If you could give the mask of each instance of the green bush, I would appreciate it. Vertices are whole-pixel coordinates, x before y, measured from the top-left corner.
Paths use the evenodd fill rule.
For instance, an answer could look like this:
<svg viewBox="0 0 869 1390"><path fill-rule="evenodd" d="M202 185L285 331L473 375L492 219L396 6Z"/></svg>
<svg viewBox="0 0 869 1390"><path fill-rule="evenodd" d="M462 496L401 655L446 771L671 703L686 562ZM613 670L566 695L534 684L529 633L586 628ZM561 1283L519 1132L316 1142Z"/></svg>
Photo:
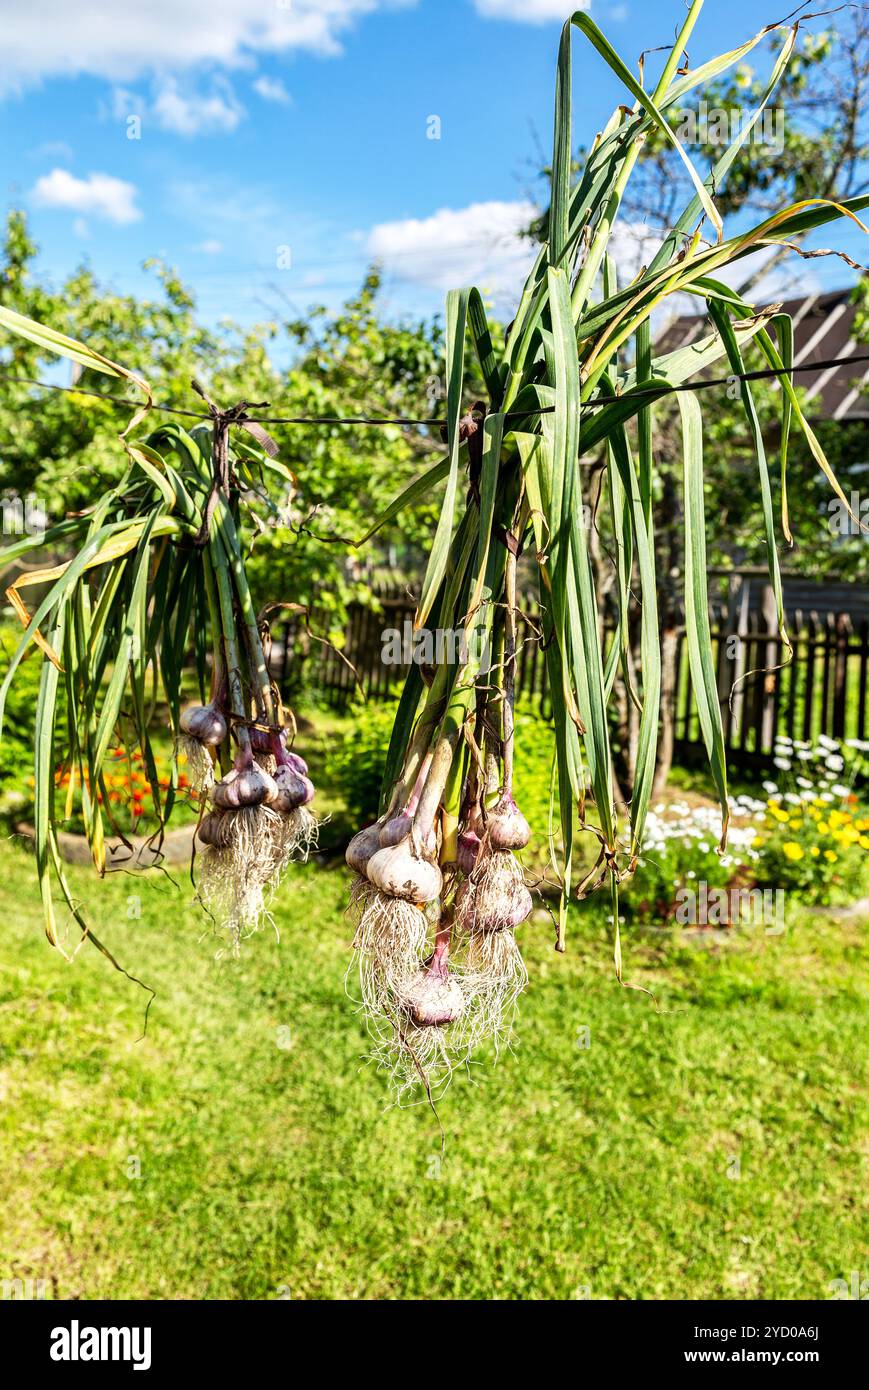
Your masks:
<svg viewBox="0 0 869 1390"><path fill-rule="evenodd" d="M864 796L869 770L869 745L857 739L841 743L821 734L814 745L781 737L776 746L777 781L763 783L769 797L765 812L758 878L761 883L797 893L803 902L821 904L844 902L858 897L866 890L869 841L869 813Z"/></svg>
<svg viewBox="0 0 869 1390"><path fill-rule="evenodd" d="M369 823L378 816L381 780L395 715L395 702L388 701L359 706L352 714L352 725L339 747L330 751L335 783L355 821L361 826ZM517 746L515 787L517 799L532 827L533 837L541 858L546 856L549 819L549 801L553 746L551 726L536 713L520 709L516 716Z"/></svg>
<svg viewBox="0 0 869 1390"><path fill-rule="evenodd" d="M335 784L343 797L354 824L358 829L371 823L378 817L381 781L395 715L395 707L392 700L381 704L371 703L359 706L352 714L352 723L343 742L332 753L333 762L331 770Z"/></svg>

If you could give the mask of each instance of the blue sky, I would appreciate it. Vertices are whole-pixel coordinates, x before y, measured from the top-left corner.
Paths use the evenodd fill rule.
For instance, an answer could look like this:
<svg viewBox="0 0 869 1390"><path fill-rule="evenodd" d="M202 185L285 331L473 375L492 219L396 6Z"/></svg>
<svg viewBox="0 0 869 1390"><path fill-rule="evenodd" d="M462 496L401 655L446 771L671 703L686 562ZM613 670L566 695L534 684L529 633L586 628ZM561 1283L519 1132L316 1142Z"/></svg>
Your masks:
<svg viewBox="0 0 869 1390"><path fill-rule="evenodd" d="M355 290L372 255L385 263L387 306L392 313L436 311L449 284L477 282L505 302L521 281L528 253L517 235L541 190L533 174L551 139L553 80L560 21L570 7L555 0L146 0L124 7L115 0L0 0L0 183L5 203L28 208L46 274L57 279L85 258L118 290L141 292L150 283L140 267L147 256L162 255L181 270L210 322L225 314L246 323L318 302L335 304ZM668 43L684 10L680 0L594 0L592 14L624 57L633 63L640 48ZM747 0L709 0L691 48L692 64L740 41L771 17ZM576 40L576 132L593 135L621 96L603 63ZM812 278L843 284L848 273L838 262L813 262ZM837 243L860 255L852 234L835 233Z"/></svg>

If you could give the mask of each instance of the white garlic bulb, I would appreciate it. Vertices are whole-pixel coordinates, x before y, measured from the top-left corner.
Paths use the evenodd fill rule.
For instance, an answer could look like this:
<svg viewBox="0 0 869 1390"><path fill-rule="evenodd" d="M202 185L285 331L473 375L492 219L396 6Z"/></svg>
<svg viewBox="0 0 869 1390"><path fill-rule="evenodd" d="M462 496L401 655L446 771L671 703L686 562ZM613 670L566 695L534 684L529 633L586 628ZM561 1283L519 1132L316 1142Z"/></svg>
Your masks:
<svg viewBox="0 0 869 1390"><path fill-rule="evenodd" d="M411 835L407 836L396 845L380 848L368 861L367 876L374 885L390 896L401 898L419 905L425 904L438 896L442 886L442 874L437 864L417 854L412 844Z"/></svg>

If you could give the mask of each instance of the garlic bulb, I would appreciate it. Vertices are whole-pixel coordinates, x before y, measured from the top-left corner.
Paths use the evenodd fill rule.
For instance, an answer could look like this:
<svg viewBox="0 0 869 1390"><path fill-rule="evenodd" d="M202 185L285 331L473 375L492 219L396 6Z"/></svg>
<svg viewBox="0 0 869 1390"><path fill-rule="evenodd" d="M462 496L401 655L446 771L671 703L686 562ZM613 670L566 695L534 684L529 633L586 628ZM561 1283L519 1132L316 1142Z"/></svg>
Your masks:
<svg viewBox="0 0 869 1390"><path fill-rule="evenodd" d="M442 976L425 970L399 991L399 1002L418 1026L442 1026L455 1021L464 1010L465 1000L460 984L448 975Z"/></svg>
<svg viewBox="0 0 869 1390"><path fill-rule="evenodd" d="M275 750L273 745L277 735L270 729L263 729L254 724L248 728L248 736L251 748L256 754L273 754Z"/></svg>
<svg viewBox="0 0 869 1390"><path fill-rule="evenodd" d="M460 871L466 875L472 872L478 860L481 847L481 841L479 837L474 831L469 829L459 835L457 840L456 863Z"/></svg>
<svg viewBox="0 0 869 1390"><path fill-rule="evenodd" d="M515 886L510 897L509 918L507 925L511 928L515 928L522 924L530 915L533 909L533 900L530 889L523 883Z"/></svg>
<svg viewBox="0 0 869 1390"><path fill-rule="evenodd" d="M380 834L380 845L383 847L395 845L407 836L411 828L412 821L410 816L405 813L394 816L381 827Z"/></svg>
<svg viewBox="0 0 869 1390"><path fill-rule="evenodd" d="M277 787L273 778L254 762L248 750L247 755L243 755L239 761L212 790L212 800L215 807L222 810L228 810L259 806L264 802L273 800L277 793Z"/></svg>
<svg viewBox="0 0 869 1390"><path fill-rule="evenodd" d="M213 747L223 742L227 735L227 723L225 717L214 703L202 706L196 704L183 711L180 717L180 729L206 746Z"/></svg>
<svg viewBox="0 0 869 1390"><path fill-rule="evenodd" d="M524 848L528 843L530 836L530 828L511 794L505 793L487 815L486 825L490 846L496 850L515 850Z"/></svg>
<svg viewBox="0 0 869 1390"><path fill-rule="evenodd" d="M444 920L436 933L433 953L422 970L405 979L397 990L398 1001L419 1027L443 1026L456 1020L464 1010L465 1001L463 992L458 982L450 977L448 961L450 949L450 925Z"/></svg>
<svg viewBox="0 0 869 1390"><path fill-rule="evenodd" d="M463 883L457 894L455 903L457 919L463 930L496 932L517 927L528 918L533 908L533 899L521 875L521 870L511 854L498 851L482 861L472 876Z"/></svg>
<svg viewBox="0 0 869 1390"><path fill-rule="evenodd" d="M350 841L345 852L345 860L349 867L359 874L365 874L371 857L380 849L380 827L378 822L361 829Z"/></svg>
<svg viewBox="0 0 869 1390"><path fill-rule="evenodd" d="M308 804L313 799L315 792L312 782L306 777L298 773L288 763L276 768L274 776L275 793L267 798L268 804L275 810L287 815L298 807Z"/></svg>
<svg viewBox="0 0 869 1390"><path fill-rule="evenodd" d="M213 811L204 816L197 829L197 838L204 844L214 848L224 848L228 845L230 837L228 819L224 813L219 811Z"/></svg>
<svg viewBox="0 0 869 1390"><path fill-rule="evenodd" d="M413 847L411 836L407 836L396 845L380 848L368 861L367 876L374 885L386 894L421 905L431 901L439 895L442 884L442 877L439 865L418 855Z"/></svg>

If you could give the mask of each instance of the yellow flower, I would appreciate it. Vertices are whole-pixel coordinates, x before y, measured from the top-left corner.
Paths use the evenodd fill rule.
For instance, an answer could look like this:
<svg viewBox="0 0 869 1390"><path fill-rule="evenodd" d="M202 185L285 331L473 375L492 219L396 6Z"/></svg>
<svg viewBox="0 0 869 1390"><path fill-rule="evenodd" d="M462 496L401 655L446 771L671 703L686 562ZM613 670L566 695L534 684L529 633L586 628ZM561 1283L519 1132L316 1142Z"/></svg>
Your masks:
<svg viewBox="0 0 869 1390"><path fill-rule="evenodd" d="M801 860L804 856L803 848L793 840L783 843L782 850L787 859L795 862Z"/></svg>
<svg viewBox="0 0 869 1390"><path fill-rule="evenodd" d="M869 836L861 835L858 842L860 847L864 849L869 850Z"/></svg>
<svg viewBox="0 0 869 1390"><path fill-rule="evenodd" d="M792 819L789 819L788 822L789 827L795 829L801 829L803 825L803 819L796 818Z"/></svg>
<svg viewBox="0 0 869 1390"><path fill-rule="evenodd" d="M834 851L830 850L824 850L824 856L828 861L832 863L837 861L838 855Z"/></svg>
<svg viewBox="0 0 869 1390"><path fill-rule="evenodd" d="M780 806L771 804L769 808L770 813L774 818L780 822L787 822L789 818L788 812L783 810Z"/></svg>
<svg viewBox="0 0 869 1390"><path fill-rule="evenodd" d="M823 833L826 834L830 833L830 825L826 821L822 820L818 822L818 830Z"/></svg>
<svg viewBox="0 0 869 1390"><path fill-rule="evenodd" d="M812 846L810 849L810 853L812 857L819 857L820 853L820 850L818 846Z"/></svg>

